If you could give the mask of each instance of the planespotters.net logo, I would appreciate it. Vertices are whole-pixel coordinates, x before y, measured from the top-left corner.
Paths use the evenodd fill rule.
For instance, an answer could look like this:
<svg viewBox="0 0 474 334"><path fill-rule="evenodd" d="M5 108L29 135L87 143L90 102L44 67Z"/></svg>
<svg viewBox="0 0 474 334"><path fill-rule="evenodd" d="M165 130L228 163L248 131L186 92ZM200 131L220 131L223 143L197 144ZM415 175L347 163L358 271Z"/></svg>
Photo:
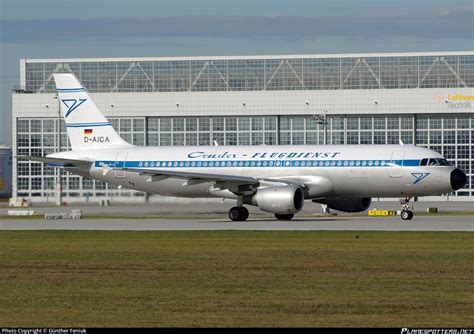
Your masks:
<svg viewBox="0 0 474 334"><path fill-rule="evenodd" d="M474 95L465 95L461 94L449 95L448 93L447 97L443 96L437 96L436 99L439 103L445 103L447 104L449 108L458 109L463 109L470 108L472 107L472 103L474 100Z"/></svg>
<svg viewBox="0 0 474 334"><path fill-rule="evenodd" d="M474 329L470 328L463 329L461 328L441 328L425 329L417 328L413 329L403 328L402 327L401 334L474 334Z"/></svg>

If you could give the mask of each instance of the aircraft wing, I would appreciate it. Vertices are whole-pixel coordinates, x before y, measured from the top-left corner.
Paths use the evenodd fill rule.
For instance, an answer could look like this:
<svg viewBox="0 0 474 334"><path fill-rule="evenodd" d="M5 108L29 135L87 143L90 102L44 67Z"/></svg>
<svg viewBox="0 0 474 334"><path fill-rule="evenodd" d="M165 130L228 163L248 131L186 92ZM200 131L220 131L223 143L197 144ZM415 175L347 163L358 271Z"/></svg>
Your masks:
<svg viewBox="0 0 474 334"><path fill-rule="evenodd" d="M148 182L154 182L163 180L169 178L181 178L185 180L182 186L186 186L209 182L214 182L216 188L222 189L226 189L237 194L249 193L254 193L259 186L264 185L286 185L290 184L299 186L304 188L305 185L295 180L281 178L257 178L253 177L224 174L198 173L194 172L174 171L158 169L121 168L110 168L109 170L119 170L139 173L142 175L149 175ZM107 169L103 171L107 173Z"/></svg>
<svg viewBox="0 0 474 334"><path fill-rule="evenodd" d="M51 166L58 167L76 167L83 168L93 163L93 160L88 160L70 159L50 157L34 156L16 156L17 159L21 159L41 162L45 163Z"/></svg>
<svg viewBox="0 0 474 334"><path fill-rule="evenodd" d="M156 180L163 179L169 177L181 178L186 179L200 179L206 182L210 181L221 182L234 182L242 184L258 184L258 179L251 177L231 175L219 174L198 173L194 172L189 172L173 171L157 169L149 169L127 168L112 168L115 170L121 170L135 172L139 173L143 175L148 175L152 178L157 176ZM155 180L151 179L150 182ZM158 177L163 176L160 178Z"/></svg>

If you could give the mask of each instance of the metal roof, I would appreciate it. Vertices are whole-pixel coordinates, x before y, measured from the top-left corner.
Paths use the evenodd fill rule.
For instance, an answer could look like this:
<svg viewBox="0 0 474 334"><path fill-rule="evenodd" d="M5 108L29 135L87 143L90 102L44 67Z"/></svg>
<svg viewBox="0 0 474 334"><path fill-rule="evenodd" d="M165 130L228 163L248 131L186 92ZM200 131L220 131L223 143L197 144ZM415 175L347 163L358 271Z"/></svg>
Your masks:
<svg viewBox="0 0 474 334"><path fill-rule="evenodd" d="M376 57L409 57L430 56L434 57L443 56L453 56L474 55L474 51L438 51L436 52L408 52L386 53L362 53L340 54L303 54L281 55L259 55L237 56L202 56L170 57L126 57L104 58L81 58L31 59L25 58L24 61L28 63L34 63L83 62L106 62L129 61L169 61L192 60L251 60L274 59L298 59L317 58L321 59L326 58L353 58Z"/></svg>

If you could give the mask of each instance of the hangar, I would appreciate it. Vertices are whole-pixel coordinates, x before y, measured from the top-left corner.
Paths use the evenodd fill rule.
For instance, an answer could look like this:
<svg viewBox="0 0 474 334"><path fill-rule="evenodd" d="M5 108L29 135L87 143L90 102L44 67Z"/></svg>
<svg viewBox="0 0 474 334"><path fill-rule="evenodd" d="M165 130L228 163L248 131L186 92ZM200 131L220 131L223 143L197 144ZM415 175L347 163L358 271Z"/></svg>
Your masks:
<svg viewBox="0 0 474 334"><path fill-rule="evenodd" d="M73 72L90 93L96 103L124 139L135 145L274 145L351 144L414 144L436 150L467 173L468 181L465 187L447 196L428 198L432 200L474 200L474 91L474 51L364 54L178 57L44 59L20 59L20 86L12 91L13 155L44 155L69 149L64 123L59 118L59 104L52 74L58 72ZM64 173L58 178L58 171L38 163L13 159L13 198L26 198L34 202L55 201L60 190L65 201L148 201L150 196L89 179Z"/></svg>

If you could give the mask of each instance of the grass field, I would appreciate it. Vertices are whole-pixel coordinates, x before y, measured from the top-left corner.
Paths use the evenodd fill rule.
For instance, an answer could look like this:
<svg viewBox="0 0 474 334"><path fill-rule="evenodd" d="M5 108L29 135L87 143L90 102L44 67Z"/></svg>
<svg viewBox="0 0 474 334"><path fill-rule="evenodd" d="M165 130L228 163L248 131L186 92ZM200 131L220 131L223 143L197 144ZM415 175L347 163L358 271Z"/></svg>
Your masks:
<svg viewBox="0 0 474 334"><path fill-rule="evenodd" d="M165 326L324 326L465 327L474 325L474 233L382 232L263 232L241 231L180 232L34 231L0 231L0 326L40 327Z"/></svg>

